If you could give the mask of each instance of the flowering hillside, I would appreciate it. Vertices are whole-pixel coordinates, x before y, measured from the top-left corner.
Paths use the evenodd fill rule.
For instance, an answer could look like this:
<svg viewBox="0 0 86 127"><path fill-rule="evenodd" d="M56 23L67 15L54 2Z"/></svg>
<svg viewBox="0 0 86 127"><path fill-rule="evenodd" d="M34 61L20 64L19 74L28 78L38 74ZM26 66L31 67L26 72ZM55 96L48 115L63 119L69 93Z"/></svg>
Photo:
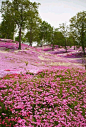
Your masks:
<svg viewBox="0 0 86 127"><path fill-rule="evenodd" d="M65 49L60 49L58 48L54 50L56 51L48 51L46 48L38 48L30 47L24 44L22 44L22 50L17 50L17 44L14 45L16 46L10 45L14 47L12 48L8 48L10 47L5 48L10 44L5 43L5 45L0 47L0 74L1 78L0 79L0 126L3 127L86 127L86 71L83 65L79 62L81 59L80 54L82 53L78 50L76 50L70 49L66 54L64 50ZM13 48L16 47L16 49ZM46 49L46 51L42 51L45 50Z"/></svg>
<svg viewBox="0 0 86 127"><path fill-rule="evenodd" d="M46 47L40 48L42 47L37 48L31 47L25 44L22 44L22 50L18 50L18 43L0 42L0 77L2 77L7 74L18 73L24 73L28 72L28 71L32 73L36 73L41 70L46 69L53 66L57 66L55 67L58 68L58 66L68 66L75 67L83 69L85 68L82 63L83 60L80 55L81 51L77 50L73 50L72 48L68 50L68 53L65 53L65 50L62 48L58 48L54 50L56 51L47 51L52 48L48 47L47 49ZM77 57L78 56L80 57ZM86 64L86 61L85 62Z"/></svg>

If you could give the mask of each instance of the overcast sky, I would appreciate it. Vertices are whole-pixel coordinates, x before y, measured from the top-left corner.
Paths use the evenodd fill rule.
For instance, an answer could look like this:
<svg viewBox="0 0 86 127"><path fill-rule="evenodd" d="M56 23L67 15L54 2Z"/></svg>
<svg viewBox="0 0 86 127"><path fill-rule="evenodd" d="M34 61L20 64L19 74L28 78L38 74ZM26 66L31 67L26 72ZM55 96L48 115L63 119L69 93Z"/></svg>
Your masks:
<svg viewBox="0 0 86 127"><path fill-rule="evenodd" d="M40 18L41 16L42 20L44 20L48 22L50 24L56 28L60 27L59 26L59 24L67 22L65 23L68 23L70 18L74 16L79 12L82 11L86 11L86 0L29 0L32 2L37 2L42 4L40 5L38 11L39 9ZM3 0L0 0L0 4L1 2Z"/></svg>
<svg viewBox="0 0 86 127"><path fill-rule="evenodd" d="M38 2L42 4L39 6L39 12L40 16L42 19L43 20L44 20L51 24L51 26L55 26L53 27L57 28L59 27L59 24L67 22L66 23L70 22L69 21L69 19L76 15L78 12L82 11L86 11L86 0L31 0L32 2L36 1L34 2Z"/></svg>

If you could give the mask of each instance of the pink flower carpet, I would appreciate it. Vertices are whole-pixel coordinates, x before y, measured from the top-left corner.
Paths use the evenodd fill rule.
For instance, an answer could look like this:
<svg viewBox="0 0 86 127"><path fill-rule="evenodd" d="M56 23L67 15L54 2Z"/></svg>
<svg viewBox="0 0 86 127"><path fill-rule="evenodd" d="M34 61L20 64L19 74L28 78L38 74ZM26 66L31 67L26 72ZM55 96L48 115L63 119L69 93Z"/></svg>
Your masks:
<svg viewBox="0 0 86 127"><path fill-rule="evenodd" d="M65 53L65 49L56 47L54 51L51 50L51 47L31 47L27 45L23 44L22 45L22 49L18 51L18 43L0 42L0 127L86 127L86 79L85 60L82 56L81 49L73 50L73 46L70 50L69 48L67 53Z"/></svg>

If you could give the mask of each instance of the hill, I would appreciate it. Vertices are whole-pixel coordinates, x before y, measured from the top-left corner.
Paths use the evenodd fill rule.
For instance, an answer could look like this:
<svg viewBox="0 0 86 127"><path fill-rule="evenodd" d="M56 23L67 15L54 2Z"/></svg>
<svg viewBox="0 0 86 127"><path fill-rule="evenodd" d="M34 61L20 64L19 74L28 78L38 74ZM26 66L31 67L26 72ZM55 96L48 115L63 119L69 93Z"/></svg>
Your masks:
<svg viewBox="0 0 86 127"><path fill-rule="evenodd" d="M81 61L82 59L82 55L81 51L77 50L73 50L72 48L68 50L68 53L65 53L65 50L62 48L57 48L53 51L51 51L51 47L31 47L24 44L22 44L22 50L17 50L18 47L17 44L12 43L2 42L0 48L0 76L1 74L0 83L0 126L7 127L47 127L81 127L85 127L86 125L86 71L84 66Z"/></svg>

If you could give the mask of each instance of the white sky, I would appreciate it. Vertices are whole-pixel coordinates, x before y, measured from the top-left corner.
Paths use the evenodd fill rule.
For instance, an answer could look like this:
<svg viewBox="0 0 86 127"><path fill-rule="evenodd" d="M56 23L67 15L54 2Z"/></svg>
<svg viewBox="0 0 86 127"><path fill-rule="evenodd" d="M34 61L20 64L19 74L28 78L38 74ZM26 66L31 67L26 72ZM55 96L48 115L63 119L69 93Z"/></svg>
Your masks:
<svg viewBox="0 0 86 127"><path fill-rule="evenodd" d="M39 9L40 18L41 16L42 20L44 20L48 22L50 24L56 28L60 27L59 26L59 24L67 22L65 23L69 23L69 19L76 15L78 12L82 11L86 11L86 0L29 0L32 2L37 2L42 4L40 5L38 11ZM3 0L0 0L0 4L1 2ZM1 16L0 18L1 20Z"/></svg>
<svg viewBox="0 0 86 127"><path fill-rule="evenodd" d="M78 12L82 11L86 11L86 0L31 0L32 2L36 1L34 2L38 2L42 4L40 5L38 11L39 9L40 18L41 16L42 20L44 20L48 22L50 24L56 28L60 27L59 26L59 24L67 22L65 23L69 23L69 19L76 15Z"/></svg>

